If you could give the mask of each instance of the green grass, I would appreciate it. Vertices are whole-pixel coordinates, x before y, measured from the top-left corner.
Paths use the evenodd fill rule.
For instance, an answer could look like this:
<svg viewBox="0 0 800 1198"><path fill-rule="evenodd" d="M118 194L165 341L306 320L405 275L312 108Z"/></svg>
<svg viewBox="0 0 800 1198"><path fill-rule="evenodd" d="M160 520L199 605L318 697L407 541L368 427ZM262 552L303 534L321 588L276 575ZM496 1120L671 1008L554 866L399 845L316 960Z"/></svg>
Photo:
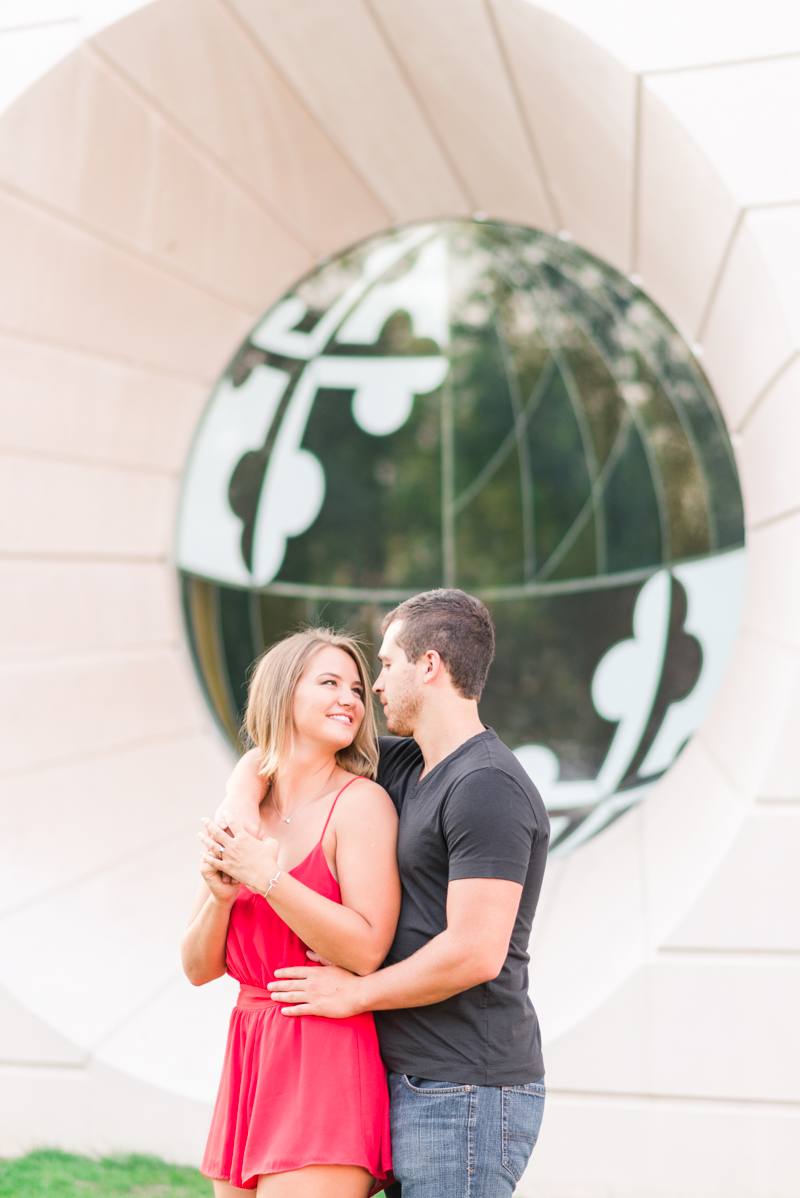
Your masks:
<svg viewBox="0 0 800 1198"><path fill-rule="evenodd" d="M155 1157L141 1156L116 1156L98 1160L51 1150L40 1150L14 1160L0 1160L0 1198L212 1198L213 1185L194 1168L171 1165Z"/></svg>
<svg viewBox="0 0 800 1198"><path fill-rule="evenodd" d="M14 1160L0 1160L0 1198L212 1198L213 1184L192 1167L171 1165L155 1157L136 1155L107 1157L99 1160L52 1150L40 1150Z"/></svg>

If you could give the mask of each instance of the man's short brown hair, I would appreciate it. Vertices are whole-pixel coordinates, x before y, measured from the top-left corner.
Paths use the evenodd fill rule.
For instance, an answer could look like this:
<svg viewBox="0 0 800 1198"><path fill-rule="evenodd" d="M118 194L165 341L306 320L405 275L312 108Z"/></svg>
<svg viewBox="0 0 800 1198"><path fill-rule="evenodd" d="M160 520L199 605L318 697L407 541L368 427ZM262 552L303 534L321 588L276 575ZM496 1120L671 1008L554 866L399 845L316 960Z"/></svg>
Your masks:
<svg viewBox="0 0 800 1198"><path fill-rule="evenodd" d="M428 650L435 650L439 655L455 688L463 698L480 699L494 652L494 628L490 612L480 600L458 589L440 588L419 594L405 601L388 613L380 624L382 634L394 621L403 621L403 627L397 638L397 644L404 650L409 661L415 664Z"/></svg>

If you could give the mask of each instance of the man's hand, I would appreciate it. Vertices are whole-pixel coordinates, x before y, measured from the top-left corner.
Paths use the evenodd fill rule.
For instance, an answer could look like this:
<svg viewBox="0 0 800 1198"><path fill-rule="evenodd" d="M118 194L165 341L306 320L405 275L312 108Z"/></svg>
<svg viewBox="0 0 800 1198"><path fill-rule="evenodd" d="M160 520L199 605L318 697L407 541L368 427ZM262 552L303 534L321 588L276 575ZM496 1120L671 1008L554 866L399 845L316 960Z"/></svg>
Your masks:
<svg viewBox="0 0 800 1198"><path fill-rule="evenodd" d="M360 1013L366 1008L360 1004L358 996L360 977L334 965L320 967L311 966L277 969L274 976L283 980L269 983L267 988L272 992L273 1001L294 1004L282 1007L281 1014L289 1016L311 1015L334 1019L344 1019Z"/></svg>
<svg viewBox="0 0 800 1198"><path fill-rule="evenodd" d="M285 1014L343 1018L365 1011L391 1010L431 1005L496 978L504 965L522 891L522 884L506 880L477 878L451 881L448 887L446 928L406 959L358 976L336 967L316 968L308 966L275 971L281 981L269 984L273 999L291 1004L284 1009Z"/></svg>

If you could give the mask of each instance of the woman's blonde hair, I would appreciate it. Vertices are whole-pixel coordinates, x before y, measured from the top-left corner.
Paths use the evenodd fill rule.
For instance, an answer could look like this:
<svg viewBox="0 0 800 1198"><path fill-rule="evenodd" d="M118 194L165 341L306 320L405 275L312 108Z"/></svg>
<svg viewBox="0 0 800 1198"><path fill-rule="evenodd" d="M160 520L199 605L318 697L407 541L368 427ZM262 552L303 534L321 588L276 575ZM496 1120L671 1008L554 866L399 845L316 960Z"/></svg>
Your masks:
<svg viewBox="0 0 800 1198"><path fill-rule="evenodd" d="M377 732L368 667L360 646L354 638L323 626L308 628L288 636L274 645L258 660L249 684L245 723L246 732L252 742L262 753L259 774L271 781L278 773L288 746L291 750L292 724L292 703L296 686L308 663L319 650L329 646L343 650L355 663L364 691L364 718L351 744L335 754L340 767L356 775L375 778L378 763Z"/></svg>

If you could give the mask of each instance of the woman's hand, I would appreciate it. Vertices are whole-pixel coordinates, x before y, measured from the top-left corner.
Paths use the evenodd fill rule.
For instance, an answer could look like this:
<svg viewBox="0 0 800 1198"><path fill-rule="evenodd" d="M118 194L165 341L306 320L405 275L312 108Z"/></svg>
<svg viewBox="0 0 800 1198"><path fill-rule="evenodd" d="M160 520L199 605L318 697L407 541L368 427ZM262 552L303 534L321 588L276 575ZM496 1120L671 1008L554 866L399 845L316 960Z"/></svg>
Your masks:
<svg viewBox="0 0 800 1198"><path fill-rule="evenodd" d="M230 917L240 886L235 882L225 882L221 873L207 859L208 855L204 852L201 858L201 871L202 879L189 922L181 941L181 956L185 974L193 985L203 985L225 974L227 970L226 948L227 934Z"/></svg>
<svg viewBox="0 0 800 1198"><path fill-rule="evenodd" d="M208 854L204 853L201 857L201 875L215 901L220 904L230 905L234 902L239 890L239 883L223 874L208 861Z"/></svg>
<svg viewBox="0 0 800 1198"><path fill-rule="evenodd" d="M207 834L199 834L206 850L202 858L205 864L216 871L222 870L237 882L246 884L251 890L262 894L267 890L270 881L278 872L278 842L271 838L259 840L246 831L235 817L227 810L223 817L227 826L223 828L212 820L202 819Z"/></svg>

